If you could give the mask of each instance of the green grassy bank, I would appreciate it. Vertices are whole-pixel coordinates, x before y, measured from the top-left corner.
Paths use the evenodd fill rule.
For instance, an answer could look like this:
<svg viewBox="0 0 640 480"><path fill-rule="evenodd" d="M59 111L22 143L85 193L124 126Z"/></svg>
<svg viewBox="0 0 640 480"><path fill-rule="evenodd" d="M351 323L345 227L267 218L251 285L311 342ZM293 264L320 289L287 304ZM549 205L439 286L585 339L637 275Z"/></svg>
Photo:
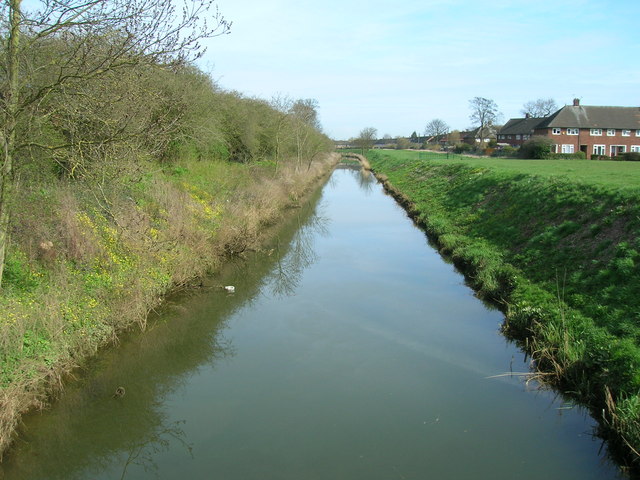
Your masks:
<svg viewBox="0 0 640 480"><path fill-rule="evenodd" d="M168 292L193 286L199 279L220 267L228 257L259 248L265 231L278 222L287 209L297 207L301 198L319 185L339 159L336 154L323 154L302 165L296 159L245 163L216 160L183 159L166 166L153 161L138 163L130 173L104 178L102 182L79 182L47 173L22 185L17 194L12 242L8 254L0 307L0 453L9 445L21 414L30 409L44 406L63 384L65 375L102 346L116 341L122 331L137 326L144 328L148 312L159 304Z"/></svg>
<svg viewBox="0 0 640 480"><path fill-rule="evenodd" d="M606 162L491 160L420 159L418 152L371 152L367 156L373 169L437 243L467 274L477 290L500 304L506 315L504 329L531 353L542 378L589 407L601 425L601 434L609 439L613 449L632 470L637 470L640 443L640 164Z"/></svg>

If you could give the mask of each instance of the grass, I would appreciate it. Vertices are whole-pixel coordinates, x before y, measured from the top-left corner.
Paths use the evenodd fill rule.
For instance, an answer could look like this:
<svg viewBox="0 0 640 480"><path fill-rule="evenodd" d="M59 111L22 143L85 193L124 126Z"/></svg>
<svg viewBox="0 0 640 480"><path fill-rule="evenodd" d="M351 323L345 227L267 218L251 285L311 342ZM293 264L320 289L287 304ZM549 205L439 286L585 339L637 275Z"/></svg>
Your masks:
<svg viewBox="0 0 640 480"><path fill-rule="evenodd" d="M383 155L400 160L434 160L449 163L459 163L476 168L485 168L500 173L519 175L529 175L570 179L572 182L623 189L640 189L640 162L628 162L577 160L530 160L483 157L479 158L452 154L448 156L444 153L400 150L385 150Z"/></svg>
<svg viewBox="0 0 640 480"><path fill-rule="evenodd" d="M533 161L490 159L419 159L419 152L373 151L367 156L376 174L386 180L386 187L405 204L413 216L436 240L442 251L450 256L468 275L475 288L501 305L506 314L505 331L522 341L536 360L537 367L562 390L573 395L590 407L601 420L602 432L627 455L626 460L635 468L640 467L640 458L634 454L640 450L640 296L640 195L637 185L640 163L587 162L568 160ZM567 172L584 164L580 174L573 176ZM602 170L610 167L617 175Z"/></svg>

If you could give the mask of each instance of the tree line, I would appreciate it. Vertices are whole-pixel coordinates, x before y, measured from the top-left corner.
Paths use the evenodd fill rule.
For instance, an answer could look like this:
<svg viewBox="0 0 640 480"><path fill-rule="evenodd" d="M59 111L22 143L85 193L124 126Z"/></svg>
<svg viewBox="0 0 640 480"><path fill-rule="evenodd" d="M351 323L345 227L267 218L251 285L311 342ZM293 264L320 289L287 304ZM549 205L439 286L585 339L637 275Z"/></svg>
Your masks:
<svg viewBox="0 0 640 480"><path fill-rule="evenodd" d="M490 136L491 132L497 128L502 116L498 106L494 100L483 97L473 97L469 102L471 129L476 130L476 137L482 144ZM460 142L460 132L456 130L451 131L450 127L442 118L435 118L428 122L424 128L424 135L427 139L426 143L431 139L436 142L443 138L447 138L448 143L452 144ZM520 111L522 115L534 118L540 118L548 116L558 109L556 102L551 98L539 98L525 103ZM367 127L361 131L359 135L352 139L352 143L364 150L372 147L376 139L377 130L372 127ZM399 145L417 143L417 133L413 132L409 139L398 139ZM388 134L384 136L390 138Z"/></svg>
<svg viewBox="0 0 640 480"><path fill-rule="evenodd" d="M280 97L271 101L246 97L237 92L222 90L193 63L204 53L202 40L229 33L232 25L218 10L213 0L185 0L181 3L168 0L46 0L35 10L24 8L21 0L3 0L1 4L0 38L2 42L2 61L0 65L0 286L12 227L21 221L12 217L15 190L19 182L33 181L46 174L79 184L100 182L130 173L138 161L152 159L160 164L169 164L185 156L247 163L268 158L277 164L284 159L295 159L301 167L319 152L327 150L329 141L319 127L316 100Z"/></svg>

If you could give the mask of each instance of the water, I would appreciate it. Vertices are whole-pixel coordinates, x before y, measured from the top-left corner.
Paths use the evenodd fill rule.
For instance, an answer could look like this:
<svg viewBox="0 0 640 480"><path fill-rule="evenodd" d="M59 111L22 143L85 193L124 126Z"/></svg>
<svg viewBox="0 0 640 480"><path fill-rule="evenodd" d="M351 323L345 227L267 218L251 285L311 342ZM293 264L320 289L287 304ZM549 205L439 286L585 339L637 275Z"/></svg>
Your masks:
<svg viewBox="0 0 640 480"><path fill-rule="evenodd" d="M476 299L461 275L429 246L425 237L371 177L350 169L337 169L324 190L295 215L266 252L232 264L201 291L171 299L145 334L133 334L92 362L48 412L28 416L18 446L3 466L6 479L150 479L367 479L620 479L591 433L595 423L583 411L516 377L498 375L512 371L528 371L523 354L498 333L502 315ZM236 294L227 294L220 285L235 285ZM120 385L127 393L121 398L111 397Z"/></svg>

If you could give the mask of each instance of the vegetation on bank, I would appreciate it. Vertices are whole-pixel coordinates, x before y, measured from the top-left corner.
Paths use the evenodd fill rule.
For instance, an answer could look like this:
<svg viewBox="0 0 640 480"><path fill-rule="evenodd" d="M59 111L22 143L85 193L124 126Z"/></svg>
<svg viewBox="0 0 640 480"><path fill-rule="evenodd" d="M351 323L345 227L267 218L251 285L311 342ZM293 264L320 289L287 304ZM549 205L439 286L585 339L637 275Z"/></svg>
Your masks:
<svg viewBox="0 0 640 480"><path fill-rule="evenodd" d="M640 168L637 164L564 161L537 161L470 159L462 161L420 160L416 152L369 151L368 158L374 171L386 181L387 188L403 201L414 217L436 240L441 249L466 271L477 290L501 304L506 314L505 330L520 340L532 355L544 377L565 392L589 406L601 423L602 433L610 439L615 451L626 452L628 464L637 469L640 447L640 323L640 269ZM606 174L606 168L612 169L617 175Z"/></svg>
<svg viewBox="0 0 640 480"><path fill-rule="evenodd" d="M137 324L144 328L147 314L170 290L186 286L215 269L226 258L258 247L262 232L324 176L336 161L330 140L320 131L315 100L281 98L270 102L219 89L206 74L181 58L169 60L163 54L138 63L132 50L120 53L127 68L108 69L89 78L72 78L50 89L60 72L74 63L57 64L72 47L111 51L118 37L53 36L21 64L31 74L31 83L21 85L21 99L47 91L36 103L25 103L13 132L12 168L1 172L5 195L0 210L8 213L6 252L0 297L0 456L9 443L20 416L27 409L45 404L54 387L60 385L64 374L103 345L116 340L120 332ZM7 127L7 111L3 111L2 126Z"/></svg>

